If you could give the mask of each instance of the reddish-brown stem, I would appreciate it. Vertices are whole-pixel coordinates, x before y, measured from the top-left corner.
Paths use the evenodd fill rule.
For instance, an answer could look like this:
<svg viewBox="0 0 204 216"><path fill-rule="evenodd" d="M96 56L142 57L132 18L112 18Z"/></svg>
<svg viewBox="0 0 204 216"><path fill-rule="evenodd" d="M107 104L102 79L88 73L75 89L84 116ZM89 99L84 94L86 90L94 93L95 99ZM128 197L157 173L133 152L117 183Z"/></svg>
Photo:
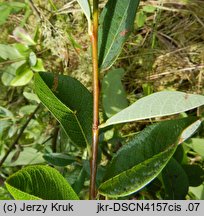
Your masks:
<svg viewBox="0 0 204 216"><path fill-rule="evenodd" d="M99 121L99 85L98 64L98 0L93 0L93 21L91 37L92 48L92 52L93 72L93 123L92 134L93 138L92 143L92 153L90 163L91 170L90 187L90 199L93 200L96 198L96 183L97 163L97 158L99 135L99 131L98 127Z"/></svg>

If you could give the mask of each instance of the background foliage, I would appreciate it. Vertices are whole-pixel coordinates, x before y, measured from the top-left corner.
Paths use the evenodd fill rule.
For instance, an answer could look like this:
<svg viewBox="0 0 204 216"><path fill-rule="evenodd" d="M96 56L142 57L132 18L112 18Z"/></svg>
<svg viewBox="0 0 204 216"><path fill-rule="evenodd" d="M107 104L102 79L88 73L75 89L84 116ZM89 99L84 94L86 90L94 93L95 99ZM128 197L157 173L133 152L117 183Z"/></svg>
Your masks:
<svg viewBox="0 0 204 216"><path fill-rule="evenodd" d="M87 157L88 153L78 146L74 145L61 127L44 106L40 105L40 102L34 91L34 73L40 71L53 71L57 74L68 75L79 80L91 91L91 57L89 37L87 31L86 19L76 1L39 0L27 1L0 1L0 78L0 159L4 156L9 147L14 144L14 148L0 169L0 199L12 199L5 187L4 182L6 178L26 165L39 164L51 164L63 175L81 199L87 199L90 173ZM141 98L155 92L163 90L177 90L191 93L204 94L203 84L204 56L204 2L197 0L192 1L184 0L162 0L154 1L141 1L134 25L134 30L125 44L122 51L111 72L112 76L104 71L101 75L102 97L103 105L100 111L102 121ZM204 129L202 124L199 130L190 140L179 146L162 174L138 193L128 196L127 199L204 199L204 174L203 170L204 146ZM134 123L129 123L113 128L103 129L100 138L101 143L99 153L101 161L97 178L97 184L100 185L104 172L104 166L124 143L124 138L129 138L151 124L149 119ZM120 102L115 110L107 106L113 101L107 101L111 91L118 89L123 93L116 99ZM203 107L178 115L180 116L203 115ZM18 142L14 142L19 135L22 128L28 120L30 120ZM113 87L110 91L106 85L107 81L111 83ZM100 0L100 9L108 1ZM161 119L174 119L175 115ZM35 112L34 116L30 119L30 115ZM175 175L180 180L174 180ZM160 121L160 117L153 120ZM127 99L123 99L126 94ZM173 179L169 183L168 179Z"/></svg>

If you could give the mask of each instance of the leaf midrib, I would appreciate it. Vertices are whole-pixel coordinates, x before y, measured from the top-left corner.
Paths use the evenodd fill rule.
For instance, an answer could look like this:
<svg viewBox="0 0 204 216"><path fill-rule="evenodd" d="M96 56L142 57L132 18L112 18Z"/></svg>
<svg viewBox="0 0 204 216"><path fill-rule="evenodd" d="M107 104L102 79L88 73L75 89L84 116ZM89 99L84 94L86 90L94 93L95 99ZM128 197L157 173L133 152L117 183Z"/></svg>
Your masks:
<svg viewBox="0 0 204 216"><path fill-rule="evenodd" d="M73 113L76 120L78 124L84 138L87 146L88 148L89 144L89 143L87 139L83 129L77 116L75 113Z"/></svg>
<svg viewBox="0 0 204 216"><path fill-rule="evenodd" d="M78 118L76 114L77 114L77 111L74 111L72 110L68 107L61 101L52 93L60 103L72 113L76 120L80 129L85 141L87 146L89 145L88 141L85 134L83 129Z"/></svg>

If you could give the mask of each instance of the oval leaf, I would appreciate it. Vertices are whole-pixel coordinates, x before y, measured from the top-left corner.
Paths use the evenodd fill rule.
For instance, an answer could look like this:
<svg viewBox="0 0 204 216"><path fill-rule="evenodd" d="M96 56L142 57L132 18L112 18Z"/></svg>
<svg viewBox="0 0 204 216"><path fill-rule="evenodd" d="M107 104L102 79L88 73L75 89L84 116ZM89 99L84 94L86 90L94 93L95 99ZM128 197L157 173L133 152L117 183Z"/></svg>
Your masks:
<svg viewBox="0 0 204 216"><path fill-rule="evenodd" d="M119 55L123 45L132 31L136 13L137 8L140 0L109 0L105 6L101 14L99 21L99 32L98 37L99 37L98 41L99 45L99 65L100 69L107 69L113 64L117 57Z"/></svg>
<svg viewBox="0 0 204 216"><path fill-rule="evenodd" d="M24 91L23 94L23 95L26 99L30 101L34 101L38 103L40 103L40 101L37 95L36 94Z"/></svg>
<svg viewBox="0 0 204 216"><path fill-rule="evenodd" d="M124 74L124 70L122 69L116 69L108 72L106 76L104 78L102 84L102 96L103 106L105 113L108 116L106 117L110 117L128 106L128 102L127 101L126 96L123 85L122 86L121 80Z"/></svg>
<svg viewBox="0 0 204 216"><path fill-rule="evenodd" d="M31 52L29 55L29 62L31 67L34 67L35 66L37 62L37 58L34 52Z"/></svg>
<svg viewBox="0 0 204 216"><path fill-rule="evenodd" d="M176 149L181 134L184 129L188 127L196 121L196 118L185 118L182 119L166 121L156 124L150 126L136 136L119 150L112 160L106 172L105 178L105 182L101 184L99 188L99 192L105 196L116 197L126 196L139 190L145 186L157 176L165 166L174 153Z"/></svg>
<svg viewBox="0 0 204 216"><path fill-rule="evenodd" d="M204 96L200 95L192 94L188 94L183 92L173 91L161 91L163 92L158 92L142 98L137 101L130 106L108 119L104 125L103 123L100 127L102 128L107 126L116 124L141 120L158 117L171 115L176 114L190 110L198 107L204 105Z"/></svg>
<svg viewBox="0 0 204 216"><path fill-rule="evenodd" d="M8 190L15 199L20 200L42 199L47 200L78 200L78 197L71 187L60 173L55 169L48 166L36 165L38 166L30 166L22 169L9 177L6 181L6 186Z"/></svg>
<svg viewBox="0 0 204 216"><path fill-rule="evenodd" d="M37 94L39 98L60 123L66 133L75 144L81 147L85 147L91 143L92 135L92 97L89 91L77 80L73 78L67 76L61 75L55 75L51 73L42 72L35 74L35 89Z"/></svg>

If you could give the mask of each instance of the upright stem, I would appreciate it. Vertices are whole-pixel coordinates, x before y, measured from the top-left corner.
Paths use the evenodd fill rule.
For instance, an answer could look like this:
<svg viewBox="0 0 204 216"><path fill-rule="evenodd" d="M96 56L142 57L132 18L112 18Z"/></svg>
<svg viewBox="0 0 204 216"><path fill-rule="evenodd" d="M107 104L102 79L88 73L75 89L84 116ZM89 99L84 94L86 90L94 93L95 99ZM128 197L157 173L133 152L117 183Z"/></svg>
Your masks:
<svg viewBox="0 0 204 216"><path fill-rule="evenodd" d="M91 38L92 48L92 52L93 72L93 124L92 133L93 137L92 144L92 154L90 163L91 167L90 191L90 199L93 199L92 200L96 198L96 182L97 162L98 145L99 137L99 131L98 127L99 121L99 85L98 64L98 0L93 0L93 21Z"/></svg>

